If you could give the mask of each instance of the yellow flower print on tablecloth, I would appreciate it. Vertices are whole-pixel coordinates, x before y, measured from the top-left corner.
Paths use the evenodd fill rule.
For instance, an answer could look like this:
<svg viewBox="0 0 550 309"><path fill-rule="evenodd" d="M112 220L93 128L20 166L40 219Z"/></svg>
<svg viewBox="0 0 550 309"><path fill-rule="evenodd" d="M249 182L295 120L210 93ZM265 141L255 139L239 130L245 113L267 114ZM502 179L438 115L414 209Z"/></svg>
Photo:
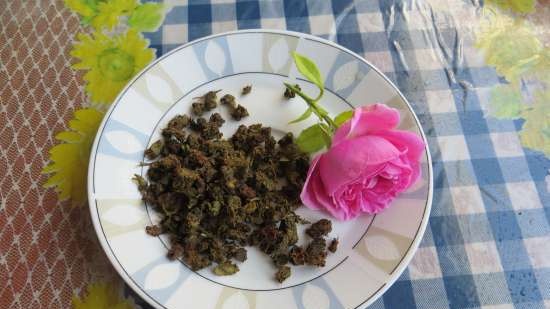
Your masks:
<svg viewBox="0 0 550 309"><path fill-rule="evenodd" d="M119 23L122 17L128 17L128 26L132 27L139 31L156 31L163 21L165 14L165 6L161 3L147 2L142 4L137 0L65 0L65 5L70 9L81 16L83 24L91 24L97 30L101 30L105 29L110 30L114 29Z"/></svg>
<svg viewBox="0 0 550 309"><path fill-rule="evenodd" d="M121 16L129 14L133 11L138 4L137 0L65 0L65 5L70 9L80 15L84 24L91 24L94 28L99 29L106 27L110 30L114 28L118 23Z"/></svg>
<svg viewBox="0 0 550 309"><path fill-rule="evenodd" d="M141 5L136 8L128 19L128 25L133 28L139 31L150 32L156 31L159 28L163 21L166 13L168 9L164 5L157 3L148 2Z"/></svg>
<svg viewBox="0 0 550 309"><path fill-rule="evenodd" d="M535 6L536 0L486 0L486 4L493 4L501 8L506 10L508 9L514 12L521 13L528 13L533 12Z"/></svg>
<svg viewBox="0 0 550 309"><path fill-rule="evenodd" d="M134 0L112 0L98 3L97 8L98 13L95 18L91 21L91 24L94 28L99 30L105 27L110 30L114 28L119 22L120 17L126 15L131 14L138 5L138 1Z"/></svg>
<svg viewBox="0 0 550 309"><path fill-rule="evenodd" d="M52 174L43 187L55 187L61 200L65 200L71 198L74 206L80 204L86 200L86 190L87 168L92 144L99 126L103 117L103 113L90 108L75 111L73 119L69 121L69 130L61 132L56 135L56 139L61 142L50 149L49 153L51 163L43 169L43 173Z"/></svg>
<svg viewBox="0 0 550 309"><path fill-rule="evenodd" d="M535 94L535 99L533 105L523 111L522 116L525 120L525 122L520 133L520 138L523 145L530 148L542 151L548 156L550 156L550 91L540 91Z"/></svg>
<svg viewBox="0 0 550 309"><path fill-rule="evenodd" d="M140 32L155 31L161 25L167 11L162 3L147 2L142 4L139 0L64 0L67 7L81 16L83 24L91 25L97 30L92 34L79 33L70 54L78 60L72 68L85 70L86 91L89 95L92 104L103 110L111 103L119 92L132 77L155 58L154 50L149 47L149 43ZM74 205L82 204L86 199L86 174L90 150L96 133L103 116L103 112L93 109L76 110L73 118L69 123L70 130L59 133L55 138L61 143L50 148L50 164L43 169L43 173L51 175L43 187L55 187L61 200L71 199ZM112 29L117 31L103 32ZM125 21L124 25L119 23Z"/></svg>
<svg viewBox="0 0 550 309"><path fill-rule="evenodd" d="M98 3L104 0L65 0L65 6L78 14L82 17L82 23L86 24L90 22L98 13L97 8Z"/></svg>
<svg viewBox="0 0 550 309"><path fill-rule="evenodd" d="M549 106L550 90L550 48L544 45L539 38L532 24L523 19L513 17L503 14L496 8L492 7L488 11L476 34L476 46L484 52L484 57L487 64L495 67L497 73L505 78L507 82L493 87L489 101L489 113L492 117L507 119L525 119L523 127L520 133L521 142L525 147L544 152L546 155L550 155L550 110Z"/></svg>
<svg viewBox="0 0 550 309"><path fill-rule="evenodd" d="M498 74L505 77L510 82L515 82L524 74L528 73L538 65L540 65L539 60L543 50L543 46L538 38L534 35L533 30L527 23L520 19L517 19L498 13L488 15L481 24L477 34L476 47L484 51L485 57L487 64L494 66Z"/></svg>
<svg viewBox="0 0 550 309"><path fill-rule="evenodd" d="M112 285L104 283L93 283L88 286L86 296L81 299L77 295L73 296L72 303L74 309L134 309L135 307L132 301L120 296L120 289L114 288Z"/></svg>
<svg viewBox="0 0 550 309"><path fill-rule="evenodd" d="M86 90L90 96L92 102L103 104L110 104L121 90L132 77L154 59L155 54L153 49L148 48L149 43L142 35L133 29L129 29L125 33L116 36L110 37L100 32L96 32L91 35L81 33L78 36L78 40L70 54L81 61L73 65L74 68L89 70L84 74L84 79L87 83Z"/></svg>
<svg viewBox="0 0 550 309"><path fill-rule="evenodd" d="M521 117L521 113L524 107L521 90L517 83L512 84L507 84L497 85L492 88L490 93L489 108L489 112L493 117L501 119L516 119Z"/></svg>

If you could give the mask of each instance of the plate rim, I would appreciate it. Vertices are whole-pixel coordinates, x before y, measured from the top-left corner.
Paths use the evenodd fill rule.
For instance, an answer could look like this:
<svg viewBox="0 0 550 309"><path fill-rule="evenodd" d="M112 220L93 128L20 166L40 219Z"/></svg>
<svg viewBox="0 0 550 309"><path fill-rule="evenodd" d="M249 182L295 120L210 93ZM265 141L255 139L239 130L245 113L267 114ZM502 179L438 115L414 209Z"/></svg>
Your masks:
<svg viewBox="0 0 550 309"><path fill-rule="evenodd" d="M205 36L178 46L154 60L137 73L122 89L106 112L98 128L90 153L90 158L96 154L98 145L108 119L117 104L130 88L143 74L166 58L192 44L233 34L246 33L265 33L291 35L300 38L304 38L326 44L353 55L356 59L366 64L378 73L397 93L400 98L405 102L417 125L421 136L424 141L429 175L428 180L428 194L422 220L416 235L407 252L388 279L377 291L361 304L357 305L354 309L366 308L380 298L397 280L411 261L423 239L430 216L433 199L433 168L431 155L427 138L417 116L409 102L397 86L379 69L363 57L343 46L323 38L310 34L287 30L271 29L245 29L218 33ZM87 191L88 205L95 233L103 251L118 274L131 289L150 305L158 309L165 308L149 295L144 293L141 289L130 277L123 268L112 251L100 226L100 220L95 208L95 198L92 187L94 175L95 160L89 160L87 175Z"/></svg>

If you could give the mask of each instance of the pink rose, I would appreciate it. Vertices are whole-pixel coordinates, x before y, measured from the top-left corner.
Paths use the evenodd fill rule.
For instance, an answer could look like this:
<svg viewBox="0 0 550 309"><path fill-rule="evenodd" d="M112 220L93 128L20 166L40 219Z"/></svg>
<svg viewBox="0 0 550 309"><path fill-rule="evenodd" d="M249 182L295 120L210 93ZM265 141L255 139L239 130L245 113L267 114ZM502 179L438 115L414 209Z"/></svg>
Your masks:
<svg viewBox="0 0 550 309"><path fill-rule="evenodd" d="M419 177L421 173L419 161L425 147L423 140L415 133L395 129L400 121L399 111L382 104L375 104L355 109L352 119L343 124L335 133L330 149L326 152L316 156L311 163L301 197L302 202L311 209L324 209L336 218L342 220L348 220L356 217L362 213L375 214L388 207L389 203L399 194L411 186Z"/></svg>

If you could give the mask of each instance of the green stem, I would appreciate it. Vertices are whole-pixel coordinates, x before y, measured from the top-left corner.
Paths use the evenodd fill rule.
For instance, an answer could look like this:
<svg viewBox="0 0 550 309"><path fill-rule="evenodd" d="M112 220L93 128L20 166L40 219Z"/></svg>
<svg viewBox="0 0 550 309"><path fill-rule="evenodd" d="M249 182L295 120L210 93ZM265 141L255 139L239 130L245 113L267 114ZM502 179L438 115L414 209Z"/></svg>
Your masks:
<svg viewBox="0 0 550 309"><path fill-rule="evenodd" d="M324 93L324 89L321 89L319 95L314 99L313 99L303 92L292 85L287 83L284 83L286 87L293 91L295 93L299 95L313 111L318 118L326 123L333 134L337 127L333 120L329 117L328 112L316 103L320 100Z"/></svg>
<svg viewBox="0 0 550 309"><path fill-rule="evenodd" d="M330 148L332 143L332 138L334 131L331 130L327 125L321 124L320 127L321 129L324 133L325 142L327 146L327 148ZM328 128L328 133L327 131Z"/></svg>
<svg viewBox="0 0 550 309"><path fill-rule="evenodd" d="M318 102L320 100L324 93L324 89L322 88L320 88L320 92L318 96L313 100L316 102Z"/></svg>

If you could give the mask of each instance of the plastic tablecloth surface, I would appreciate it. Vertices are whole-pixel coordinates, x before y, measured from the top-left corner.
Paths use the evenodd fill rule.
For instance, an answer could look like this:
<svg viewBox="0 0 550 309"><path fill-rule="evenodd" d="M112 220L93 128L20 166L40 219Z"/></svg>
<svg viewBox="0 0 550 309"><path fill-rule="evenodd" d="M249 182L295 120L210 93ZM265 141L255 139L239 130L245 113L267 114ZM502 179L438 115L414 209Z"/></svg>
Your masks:
<svg viewBox="0 0 550 309"><path fill-rule="evenodd" d="M286 29L313 34L337 42L362 56L386 74L404 94L418 116L428 139L433 161L434 189L432 214L423 240L414 258L402 276L371 308L500 308L550 308L550 3L546 1L411 0L407 1L373 0L248 0L244 1L222 0L166 0L166 16L159 28L143 34L157 57L184 43L213 33L252 28ZM123 296L111 295L105 297L129 299L122 308L150 308L119 279L101 250L92 227L87 206L64 201L53 190L43 188L48 176L41 171L50 161L49 149L59 143L55 135L66 129L75 109L94 105L85 84L90 83L89 76L71 66L77 56L71 54L78 32L90 32L95 19L85 18L85 10L75 11L73 4L94 5L93 10L113 1L27 1L15 0L0 2L0 228L0 308L115 308L107 301L94 303L84 295L96 293L106 286L120 288ZM69 163L86 170L85 157ZM69 191L78 190L80 184L74 181Z"/></svg>

